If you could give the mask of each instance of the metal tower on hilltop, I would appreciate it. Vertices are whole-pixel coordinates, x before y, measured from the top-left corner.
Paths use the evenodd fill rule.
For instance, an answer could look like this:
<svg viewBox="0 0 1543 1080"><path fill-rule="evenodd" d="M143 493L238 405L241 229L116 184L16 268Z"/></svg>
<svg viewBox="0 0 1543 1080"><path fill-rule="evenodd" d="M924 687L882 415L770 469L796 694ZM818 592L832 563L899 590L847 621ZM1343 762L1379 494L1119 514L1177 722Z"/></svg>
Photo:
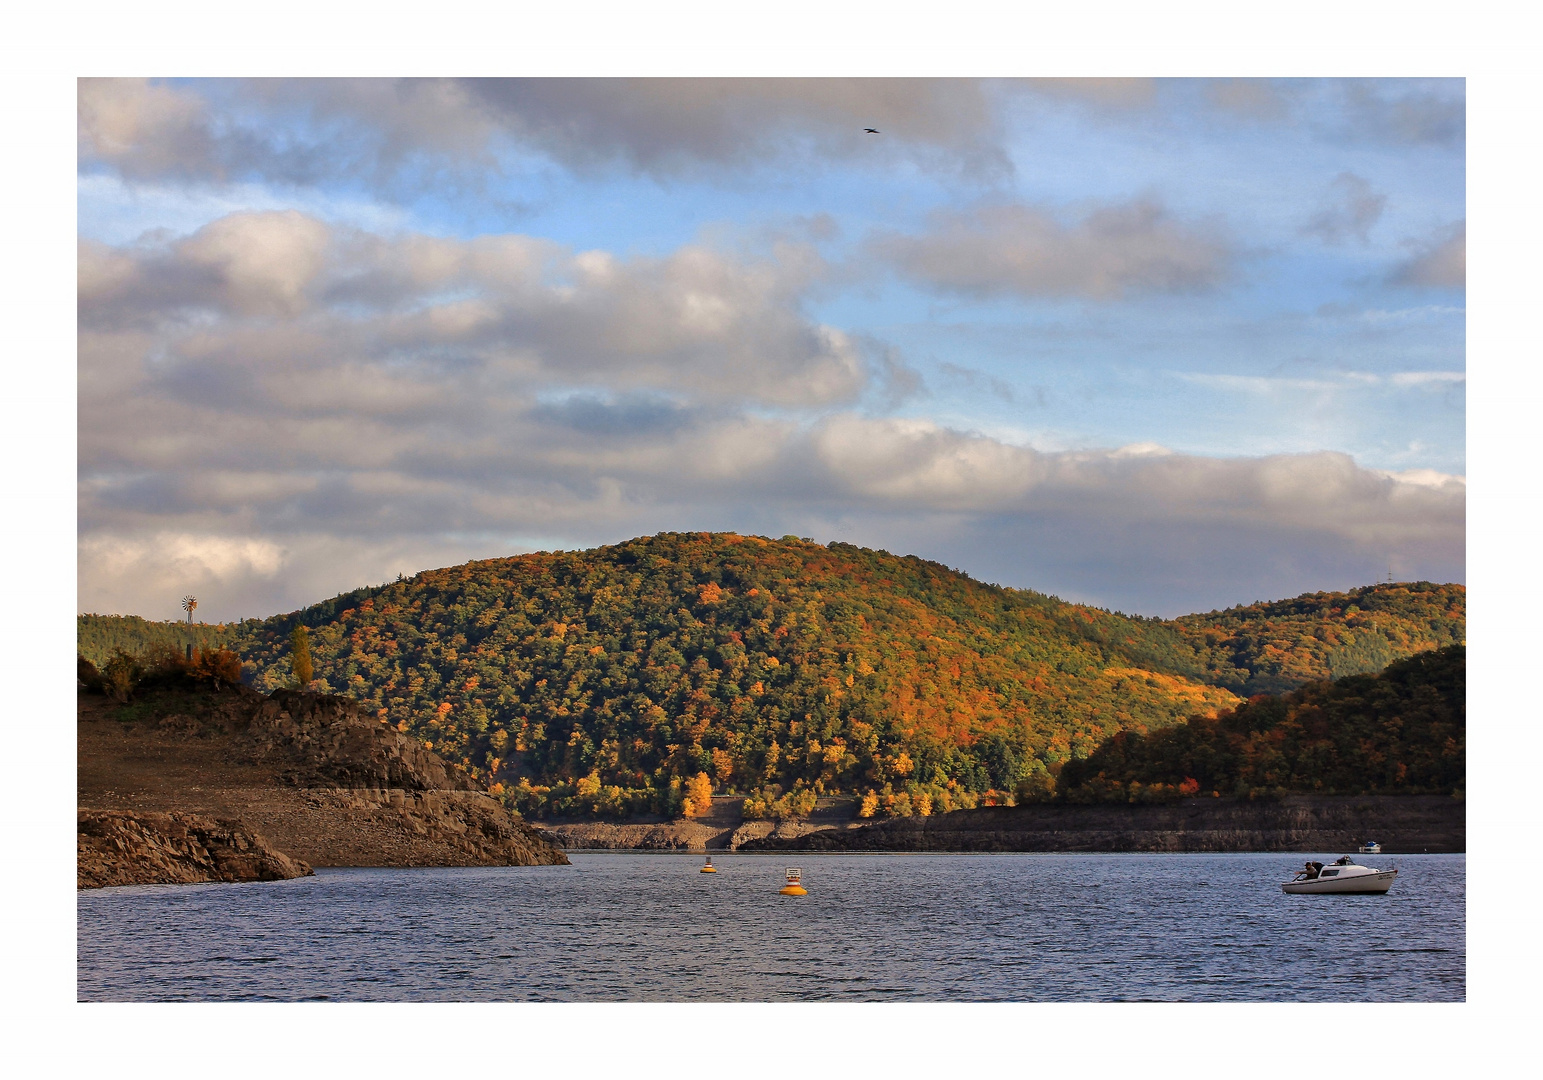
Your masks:
<svg viewBox="0 0 1543 1080"><path fill-rule="evenodd" d="M198 605L198 601L196 597L192 595L187 595L182 599L181 606L187 613L187 621L190 626L193 622L193 613Z"/></svg>

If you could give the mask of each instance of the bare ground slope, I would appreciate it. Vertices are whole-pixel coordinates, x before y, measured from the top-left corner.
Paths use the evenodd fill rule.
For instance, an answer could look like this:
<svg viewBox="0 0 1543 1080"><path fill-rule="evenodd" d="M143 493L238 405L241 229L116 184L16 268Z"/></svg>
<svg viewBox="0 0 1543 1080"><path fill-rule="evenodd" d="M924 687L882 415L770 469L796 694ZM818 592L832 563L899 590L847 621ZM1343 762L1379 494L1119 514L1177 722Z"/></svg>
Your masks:
<svg viewBox="0 0 1543 1080"><path fill-rule="evenodd" d="M562 864L568 859L534 828L514 818L462 771L425 749L420 742L363 716L352 701L334 696L282 691L266 696L240 686L221 690L167 690L151 692L126 709L95 695L81 694L78 707L78 805L82 810L190 814L242 823L283 854L314 866L421 866Z"/></svg>

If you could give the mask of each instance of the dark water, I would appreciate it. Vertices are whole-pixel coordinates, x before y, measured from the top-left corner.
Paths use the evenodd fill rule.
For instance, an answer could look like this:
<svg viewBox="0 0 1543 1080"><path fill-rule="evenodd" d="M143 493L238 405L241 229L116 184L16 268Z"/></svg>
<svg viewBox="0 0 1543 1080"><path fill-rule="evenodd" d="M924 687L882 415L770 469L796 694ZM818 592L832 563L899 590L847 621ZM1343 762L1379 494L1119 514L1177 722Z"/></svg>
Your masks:
<svg viewBox="0 0 1543 1080"><path fill-rule="evenodd" d="M1465 995L1465 856L1369 857L1369 865L1397 864L1401 873L1388 896L1287 896L1277 887L1306 856L1271 854L1187 855L718 855L718 875L699 874L700 857L657 854L577 854L571 867L319 871L313 879L239 885L127 887L78 894L78 995L81 1000L704 1001L855 1000L1461 1001ZM801 864L809 896L781 897L783 866Z"/></svg>

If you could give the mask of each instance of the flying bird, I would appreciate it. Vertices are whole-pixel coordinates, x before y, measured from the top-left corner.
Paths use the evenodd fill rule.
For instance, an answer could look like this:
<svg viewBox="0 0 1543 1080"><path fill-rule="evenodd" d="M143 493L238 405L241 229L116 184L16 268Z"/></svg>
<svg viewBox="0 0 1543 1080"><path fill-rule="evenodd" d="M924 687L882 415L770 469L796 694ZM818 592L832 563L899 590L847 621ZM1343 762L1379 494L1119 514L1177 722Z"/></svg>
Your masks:
<svg viewBox="0 0 1543 1080"><path fill-rule="evenodd" d="M873 133L875 134L880 133L878 129L869 127L864 129L865 133Z"/></svg>

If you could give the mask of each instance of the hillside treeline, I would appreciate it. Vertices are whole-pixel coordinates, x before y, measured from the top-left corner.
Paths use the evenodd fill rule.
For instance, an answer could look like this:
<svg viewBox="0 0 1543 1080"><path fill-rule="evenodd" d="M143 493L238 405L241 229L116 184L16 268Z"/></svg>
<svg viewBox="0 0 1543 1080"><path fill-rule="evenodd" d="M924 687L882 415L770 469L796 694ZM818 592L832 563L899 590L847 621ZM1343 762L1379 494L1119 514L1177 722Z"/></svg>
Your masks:
<svg viewBox="0 0 1543 1080"><path fill-rule="evenodd" d="M1234 701L1228 692L1144 668L1123 649L1067 630L1066 604L984 585L934 563L841 545L704 534L667 534L589 552L544 554L466 564L385 586L324 621L304 613L320 686L358 698L380 715L505 784L526 812L674 810L686 796L686 782L704 773L718 789L751 793L773 813L799 793L906 791L939 807L964 804L1093 747L1125 725L1164 725ZM268 622L243 653L258 667L259 688L285 681L288 619Z"/></svg>
<svg viewBox="0 0 1543 1080"><path fill-rule="evenodd" d="M197 650L217 650L230 644L236 636L237 627L220 624L151 621L135 616L80 614L77 618L77 653L98 668L105 666L115 653L144 656L168 650L181 653L189 643Z"/></svg>
<svg viewBox="0 0 1543 1080"><path fill-rule="evenodd" d="M1463 586L1420 583L1368 586L1342 593L1322 592L1202 614L1183 616L1173 622L1174 629L1204 653L1210 679L1247 697L1262 693L1279 694L1306 683L1380 671L1393 661L1420 651L1464 642L1466 592Z"/></svg>
<svg viewBox="0 0 1543 1080"><path fill-rule="evenodd" d="M1262 606L1209 616L1194 625L1121 616L1031 592L984 585L936 563L843 545L714 534L664 534L585 552L544 553L435 570L246 629L238 648L264 689L288 680L287 635L298 621L307 625L320 688L357 697L380 715L497 782L529 813L673 811L684 802L689 781L704 774L716 789L752 793L751 807L786 813L821 792L875 793L880 811L961 806L1016 789L1091 753L1116 731L1156 729L1236 704L1233 694L1276 660L1284 625L1306 658L1283 670L1326 672L1326 656L1361 635L1430 646L1461 632L1462 590L1425 585L1379 590L1320 607L1316 623Z"/></svg>
<svg viewBox="0 0 1543 1080"><path fill-rule="evenodd" d="M1061 796L1072 801L1143 801L1212 793L1246 796L1287 791L1335 794L1420 794L1461 792L1465 787L1465 647L1454 645L1395 661L1379 674L1350 676L1331 682L1313 682L1281 697L1258 696L1237 707L1160 730L1118 732L1087 758L1068 762L1059 775Z"/></svg>
<svg viewBox="0 0 1543 1080"><path fill-rule="evenodd" d="M707 788L751 794L750 813L795 813L822 793L858 793L874 813L928 812L1046 790L1063 764L1087 757L1116 732L1155 730L1231 707L1264 680L1293 685L1354 665L1462 639L1463 587L1421 583L1325 594L1169 621L1120 615L1028 591L984 585L934 562L839 544L693 533L665 534L583 552L554 552L469 563L342 595L293 614L224 627L254 686L269 690L292 680L288 641L295 626L307 626L317 689L348 695L496 784L527 814L674 812Z"/></svg>

